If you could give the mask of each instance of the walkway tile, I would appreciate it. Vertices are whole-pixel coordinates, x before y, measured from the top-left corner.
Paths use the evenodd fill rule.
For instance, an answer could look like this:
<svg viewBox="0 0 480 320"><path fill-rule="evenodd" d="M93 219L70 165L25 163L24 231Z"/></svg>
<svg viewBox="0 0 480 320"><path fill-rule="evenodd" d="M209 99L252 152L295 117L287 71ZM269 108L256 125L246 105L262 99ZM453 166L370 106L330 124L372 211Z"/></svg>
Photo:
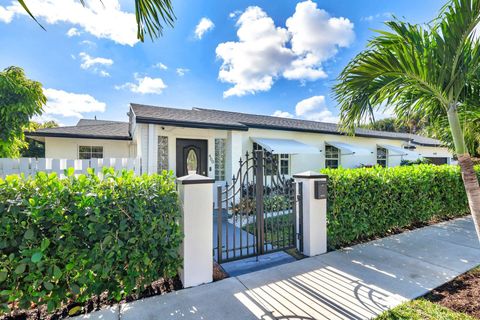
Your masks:
<svg viewBox="0 0 480 320"><path fill-rule="evenodd" d="M160 320L189 319L230 319L234 320L246 319L257 319L249 310L235 295L244 291L245 287L235 278L230 278L218 282L170 293L165 295L152 297L121 305L121 320L128 320L151 319Z"/></svg>
<svg viewBox="0 0 480 320"><path fill-rule="evenodd" d="M473 267L480 264L480 248L471 219L464 218L412 231L344 249L224 280L218 282L121 305L120 319L153 319L157 320L182 319L263 319L267 320L280 319L368 319L407 300L415 298L444 283ZM93 313L89 319L104 319L102 313Z"/></svg>

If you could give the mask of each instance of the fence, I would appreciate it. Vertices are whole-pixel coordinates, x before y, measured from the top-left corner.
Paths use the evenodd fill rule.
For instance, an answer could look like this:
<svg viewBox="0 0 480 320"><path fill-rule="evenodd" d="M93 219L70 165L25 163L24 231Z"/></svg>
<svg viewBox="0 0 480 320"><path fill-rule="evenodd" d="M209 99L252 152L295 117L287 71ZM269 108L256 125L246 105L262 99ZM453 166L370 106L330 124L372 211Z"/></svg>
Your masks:
<svg viewBox="0 0 480 320"><path fill-rule="evenodd" d="M0 158L0 177L3 178L8 175L15 174L19 174L23 173L27 176L35 174L42 171L48 173L55 172L60 176L64 176L64 170L68 168L75 168L75 174L87 173L87 168L93 168L96 172L100 172L103 167L113 167L117 171L124 169L134 171L136 175L140 175L142 172L140 158L111 158L93 159L73 160L69 159L33 158L22 158L16 159L4 158Z"/></svg>

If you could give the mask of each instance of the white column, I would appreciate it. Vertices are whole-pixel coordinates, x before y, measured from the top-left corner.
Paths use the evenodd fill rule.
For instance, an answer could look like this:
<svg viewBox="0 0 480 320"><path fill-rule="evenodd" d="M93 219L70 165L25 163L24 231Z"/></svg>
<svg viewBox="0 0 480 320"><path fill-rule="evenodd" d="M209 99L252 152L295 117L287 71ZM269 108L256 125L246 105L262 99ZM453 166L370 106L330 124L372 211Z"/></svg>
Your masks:
<svg viewBox="0 0 480 320"><path fill-rule="evenodd" d="M300 230L299 226L300 214L303 218L303 223L302 225L303 231L301 236L303 240L303 254L307 256L313 256L325 253L327 252L327 204L326 193L319 192L320 196L319 199L315 199L315 182L318 181L326 183L328 176L311 171L307 171L293 176L297 185L302 182L302 190L301 199L297 204L297 230ZM297 245L297 249L301 250ZM296 187L298 191L300 188Z"/></svg>
<svg viewBox="0 0 480 320"><path fill-rule="evenodd" d="M227 137L227 144L228 144L227 148L228 152L227 159L230 162L226 165L229 170L227 170L227 174L230 174L226 178L229 182L233 176L237 174L240 165L239 160L244 156L242 146L242 133L238 131L229 131Z"/></svg>
<svg viewBox="0 0 480 320"><path fill-rule="evenodd" d="M153 124L148 124L148 152L147 150L148 157L147 164L148 170L148 174L152 174L157 172L157 165L156 161L157 155L157 150L158 146L157 143L157 138L155 132L155 125Z"/></svg>
<svg viewBox="0 0 480 320"><path fill-rule="evenodd" d="M213 195L212 186L214 179L196 174L192 174L177 179L179 193L182 210L181 228L184 235L184 239L180 250L183 258L183 268L180 272L180 277L184 287L191 287L206 283L213 282Z"/></svg>

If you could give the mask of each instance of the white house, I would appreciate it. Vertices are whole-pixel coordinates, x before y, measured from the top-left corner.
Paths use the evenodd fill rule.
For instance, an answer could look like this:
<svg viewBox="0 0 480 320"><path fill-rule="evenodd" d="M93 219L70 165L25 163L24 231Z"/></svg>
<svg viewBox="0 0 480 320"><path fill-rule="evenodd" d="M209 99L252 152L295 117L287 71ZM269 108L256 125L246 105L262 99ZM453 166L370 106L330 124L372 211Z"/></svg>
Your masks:
<svg viewBox="0 0 480 320"><path fill-rule="evenodd" d="M427 158L436 164L451 163L452 153L437 140L417 135L357 129L355 136L349 136L340 132L336 124L199 108L181 109L131 104L128 123L124 122L81 119L76 126L43 129L25 134L30 137L45 142L46 158L75 159L137 157L141 159L142 171L152 173L164 170L173 170L177 176L186 175L188 171L195 170L200 174L222 181L231 179L238 169L240 159L248 151L263 149L277 157L281 173L288 176L300 172L338 166L350 168L366 165L398 166L402 159L414 160L420 158Z"/></svg>

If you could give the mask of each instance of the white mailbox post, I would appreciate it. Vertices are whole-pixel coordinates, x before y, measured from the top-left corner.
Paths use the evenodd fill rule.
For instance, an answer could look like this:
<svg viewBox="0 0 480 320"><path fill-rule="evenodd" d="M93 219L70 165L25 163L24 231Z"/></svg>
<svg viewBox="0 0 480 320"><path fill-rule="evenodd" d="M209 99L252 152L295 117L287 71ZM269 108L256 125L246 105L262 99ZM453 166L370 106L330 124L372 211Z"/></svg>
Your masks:
<svg viewBox="0 0 480 320"><path fill-rule="evenodd" d="M311 171L307 171L293 176L297 185L297 190L301 193L300 201L297 202L297 230L302 230L301 239L303 241L302 249L297 245L297 249L307 256L313 256L325 253L327 252L327 187L326 185L328 176Z"/></svg>

